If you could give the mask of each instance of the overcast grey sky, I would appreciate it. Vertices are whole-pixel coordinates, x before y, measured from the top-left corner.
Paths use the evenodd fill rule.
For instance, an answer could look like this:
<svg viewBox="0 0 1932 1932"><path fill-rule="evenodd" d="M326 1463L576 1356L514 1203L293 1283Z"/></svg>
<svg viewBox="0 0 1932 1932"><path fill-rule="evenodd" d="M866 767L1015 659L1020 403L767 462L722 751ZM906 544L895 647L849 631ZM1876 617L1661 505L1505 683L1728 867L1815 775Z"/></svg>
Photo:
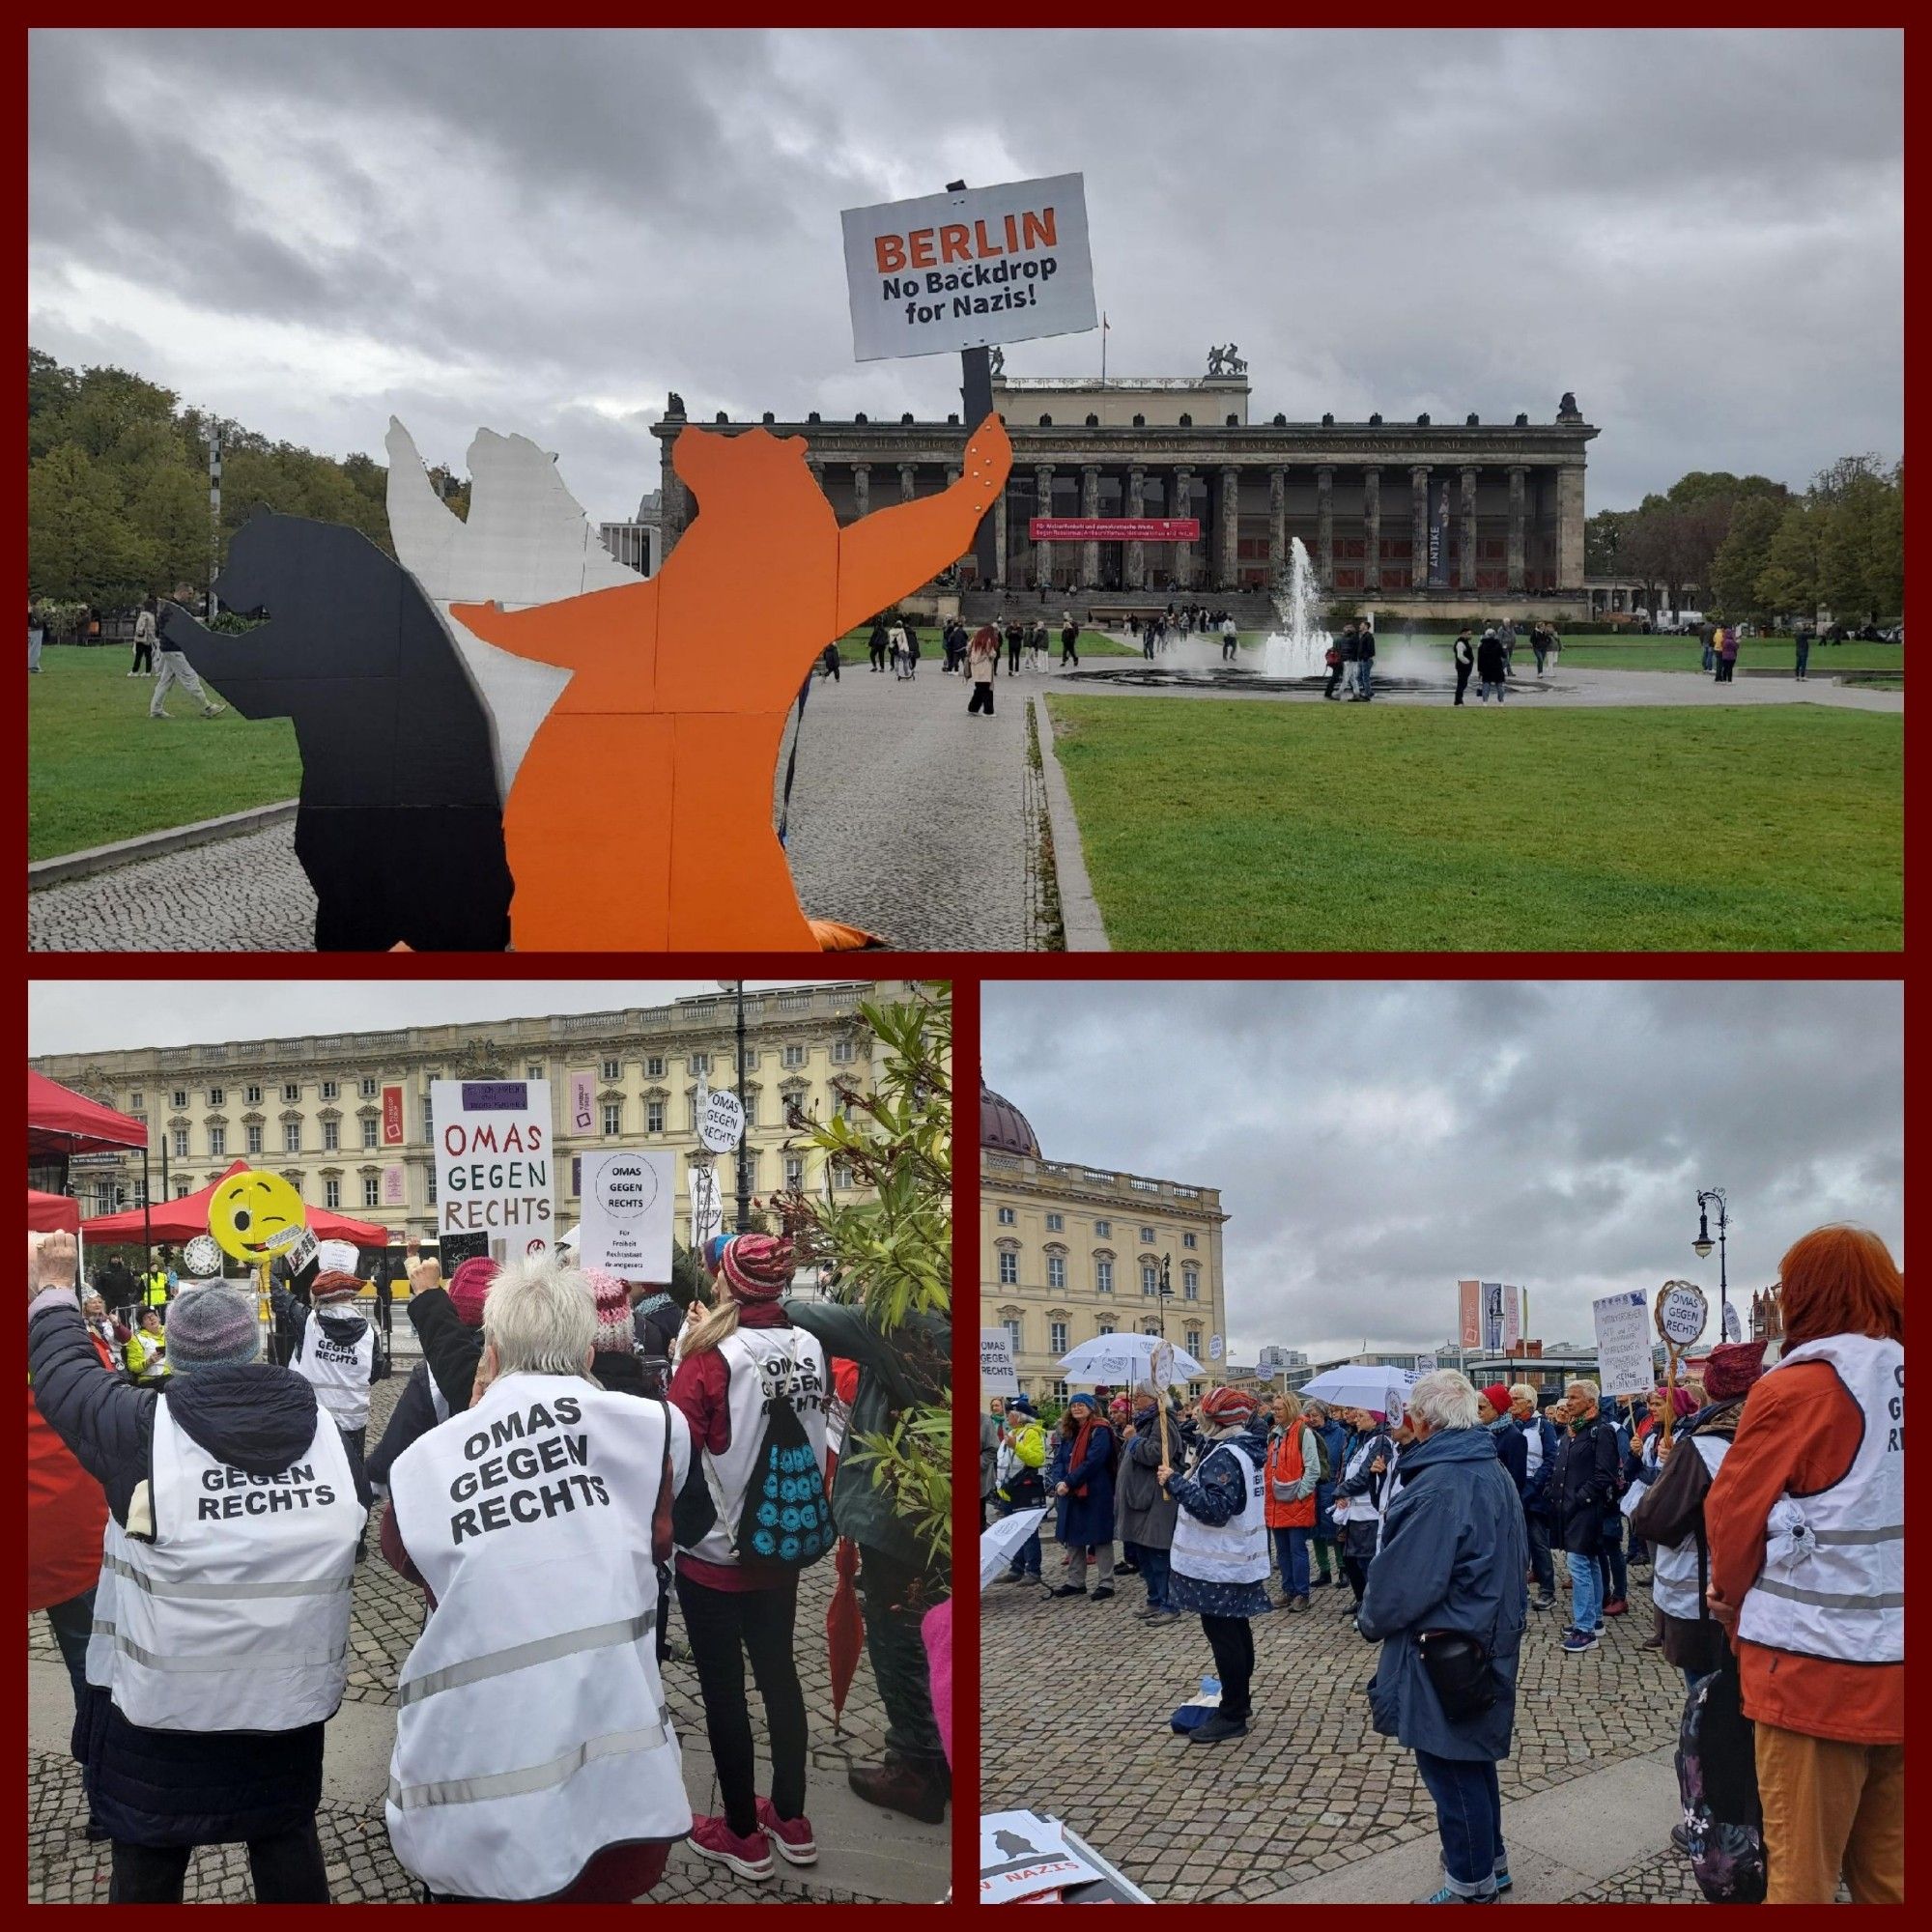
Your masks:
<svg viewBox="0 0 1932 1932"><path fill-rule="evenodd" d="M1828 1220L1873 1226L1902 1264L1901 992L1892 983L1614 982L1406 982L1368 980L1350 983L987 983L983 996L984 1076L1030 1119L1046 1156L1221 1188L1232 1357L1249 1362L1267 1342L1323 1351L1432 1347L1453 1334L1459 1278L1502 1279L1530 1289L1532 1337L1587 1340L1593 1297L1679 1278L1698 1281L1717 1307L1718 1263L1692 1256L1698 1188L1723 1186L1730 1201L1729 1283L1746 1297L1776 1279L1779 1258L1796 1236Z"/></svg>
<svg viewBox="0 0 1932 1932"><path fill-rule="evenodd" d="M29 981L29 1053L38 1055L284 1037L323 1032L389 1030L412 1026L622 1009L716 992L714 980L323 981L284 983L242 980L197 981L154 978L125 981L42 980ZM746 981L749 989L785 982Z"/></svg>
<svg viewBox="0 0 1932 1932"><path fill-rule="evenodd" d="M650 425L675 387L696 413L941 416L957 406L954 357L853 364L838 212L970 183L1083 171L1113 375L1199 374L1208 344L1236 340L1251 365L1254 414L1550 419L1566 388L1604 433L1591 448L1590 506L1624 507L1693 468L1762 471L1799 485L1838 454L1902 451L1902 36L1897 33L1080 32L36 32L30 43L30 340L68 363L119 362L271 438L379 456L389 412L403 416L427 459L458 466L478 424L537 438L595 519L628 516L660 474ZM1094 373L1100 352L1096 334L1015 346L1011 374Z"/></svg>

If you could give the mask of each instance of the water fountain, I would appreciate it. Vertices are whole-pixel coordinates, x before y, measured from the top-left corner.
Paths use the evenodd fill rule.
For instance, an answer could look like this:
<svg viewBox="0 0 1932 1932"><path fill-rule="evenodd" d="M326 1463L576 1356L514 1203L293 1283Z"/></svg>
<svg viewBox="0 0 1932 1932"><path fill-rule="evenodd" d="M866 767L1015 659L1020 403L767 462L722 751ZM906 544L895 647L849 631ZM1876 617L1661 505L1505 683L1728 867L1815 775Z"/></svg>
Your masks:
<svg viewBox="0 0 1932 1932"><path fill-rule="evenodd" d="M1285 629L1270 634L1260 646L1259 671L1264 676L1280 678L1326 677L1325 656L1332 639L1321 624L1323 609L1310 557L1300 537L1292 539L1290 575L1286 586L1274 591L1274 601Z"/></svg>

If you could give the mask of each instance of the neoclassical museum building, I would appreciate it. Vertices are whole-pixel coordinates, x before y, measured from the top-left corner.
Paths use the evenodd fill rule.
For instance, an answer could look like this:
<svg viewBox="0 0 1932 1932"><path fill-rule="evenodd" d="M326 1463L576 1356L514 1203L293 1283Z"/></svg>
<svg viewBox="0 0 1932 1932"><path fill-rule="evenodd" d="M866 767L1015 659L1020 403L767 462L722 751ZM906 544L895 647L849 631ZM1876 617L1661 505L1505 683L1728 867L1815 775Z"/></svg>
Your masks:
<svg viewBox="0 0 1932 1932"><path fill-rule="evenodd" d="M1003 595L1123 609L1156 606L1182 595L1240 610L1265 606L1269 589L1287 580L1293 542L1300 539L1323 593L1401 615L1502 613L1579 617L1591 611L1584 576L1586 446L1598 433L1566 393L1551 420L1417 421L1252 420L1246 372L1187 378L1071 379L993 377L993 398L1014 443L1013 471L994 518L988 568L969 554L946 580L964 593L969 613ZM944 422L824 420L814 412L804 422L761 418L771 433L806 439L810 466L843 523L883 504L938 492L958 474L966 431L956 413ZM1199 534L1116 542L1095 531L1071 541L1035 541L1032 526L1040 520L1192 519ZM693 420L675 395L654 433L663 442L663 545L668 555L696 508L670 466L675 440Z"/></svg>

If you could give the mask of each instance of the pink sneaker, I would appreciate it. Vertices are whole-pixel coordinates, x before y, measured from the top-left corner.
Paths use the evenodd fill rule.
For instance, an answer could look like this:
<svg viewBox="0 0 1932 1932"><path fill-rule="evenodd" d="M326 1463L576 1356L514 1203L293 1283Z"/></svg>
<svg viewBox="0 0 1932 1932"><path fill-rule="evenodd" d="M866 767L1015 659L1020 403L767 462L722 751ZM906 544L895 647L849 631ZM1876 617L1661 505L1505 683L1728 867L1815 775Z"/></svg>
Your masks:
<svg viewBox="0 0 1932 1932"><path fill-rule="evenodd" d="M796 1866L816 1862L817 1849L810 1822L803 1816L789 1820L779 1818L769 1798L759 1797L756 1802L757 1821L779 1856Z"/></svg>
<svg viewBox="0 0 1932 1932"><path fill-rule="evenodd" d="M701 1856L722 1863L742 1877L757 1882L771 1878L774 1870L768 1838L761 1830L742 1837L731 1832L724 1816L696 1816L689 1838L692 1848Z"/></svg>

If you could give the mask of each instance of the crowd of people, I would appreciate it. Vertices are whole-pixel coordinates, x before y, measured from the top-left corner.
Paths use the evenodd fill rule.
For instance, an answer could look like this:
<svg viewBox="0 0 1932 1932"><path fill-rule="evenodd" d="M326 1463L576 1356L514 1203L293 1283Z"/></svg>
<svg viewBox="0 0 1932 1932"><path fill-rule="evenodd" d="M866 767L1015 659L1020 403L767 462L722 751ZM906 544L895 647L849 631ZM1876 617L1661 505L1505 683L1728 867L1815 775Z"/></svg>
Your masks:
<svg viewBox="0 0 1932 1932"><path fill-rule="evenodd" d="M982 1498L989 1513L1043 1508L1062 1561L1047 1571L1037 1530L1012 1554L1008 1579L1066 1599L1106 1600L1124 1571L1145 1583L1142 1622L1157 1626L1198 1615L1219 1685L1219 1705L1187 1735L1206 1747L1247 1736L1253 1710L1256 1619L1309 1611L1313 1590L1348 1586L1341 1611L1381 1651L1367 1693L1373 1726L1409 1749L1436 1809L1445 1880L1429 1903L1493 1902L1511 1889L1496 1765L1511 1756L1518 1659L1538 1613L1552 1613L1549 1642L1567 1659L1597 1649L1609 1619L1630 1613L1629 1577L1651 1575L1654 1628L1642 1644L1683 1674L1682 1823L1671 1835L1710 1897L1830 1903L1842 1880L1856 1902L1902 1902L1902 1277L1879 1236L1831 1226L1800 1239L1782 1259L1783 1354L1767 1373L1762 1340L1715 1346L1692 1379L1608 1404L1595 1380L1573 1378L1553 1402L1527 1382L1477 1388L1454 1369L1418 1378L1400 1412L1346 1408L1225 1386L1184 1405L1144 1383L1129 1395L1075 1391L1049 1430L1029 1397L1012 1399L981 1439Z"/></svg>
<svg viewBox="0 0 1932 1932"><path fill-rule="evenodd" d="M100 1295L80 1278L71 1236L29 1236L30 1608L44 1608L72 1683L90 1836L112 1842L111 1902L179 1902L196 1845L244 1842L259 1902L327 1902L318 1821L325 1730L348 1681L353 1580L378 1510L382 1557L424 1595L424 1626L400 1671L386 1817L393 1851L430 1902L619 1902L649 1891L678 1842L750 1882L819 1857L809 1813L811 1734L799 1670L798 1591L805 1569L849 1544L886 1730L884 1761L847 1772L859 1799L934 1824L952 1789L926 1644L943 1642L945 1576L863 1466L838 1453L845 1432L890 1434L900 1411L944 1388L945 1321L911 1348L850 1304L791 1296L792 1243L752 1233L713 1241L696 1285L630 1283L555 1259L413 1268L408 1313L423 1350L373 1451L364 1445L379 1357L348 1245L324 1242L299 1286L272 1289L277 1323L292 1330L285 1365L268 1360L252 1284L183 1282L167 1309L164 1371L139 1380L120 1365ZM694 1817L662 1678L671 1661L694 1674L722 1809ZM766 1779L748 1704L747 1663L766 1719Z"/></svg>

